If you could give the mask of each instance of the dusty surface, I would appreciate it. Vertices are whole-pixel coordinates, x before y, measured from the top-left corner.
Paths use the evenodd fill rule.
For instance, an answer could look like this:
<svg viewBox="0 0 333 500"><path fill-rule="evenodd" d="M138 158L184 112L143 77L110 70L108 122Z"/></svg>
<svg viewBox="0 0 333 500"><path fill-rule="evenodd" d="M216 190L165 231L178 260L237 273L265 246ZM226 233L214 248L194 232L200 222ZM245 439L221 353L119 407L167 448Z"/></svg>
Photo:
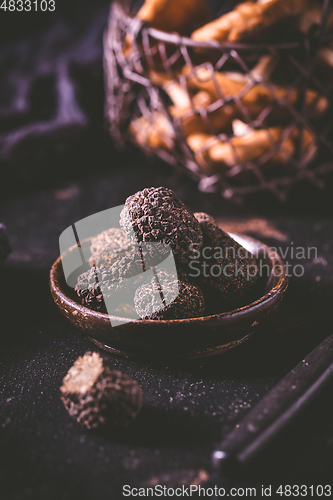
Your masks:
<svg viewBox="0 0 333 500"><path fill-rule="evenodd" d="M186 482L186 477L209 479L214 485L217 481L210 469L210 455L218 441L239 422L243 415L259 401L279 379L331 332L331 306L333 287L333 233L332 216L320 214L316 217L270 216L270 225L280 234L288 235L288 241L256 235L277 249L293 267L299 263L304 266L304 276L291 277L290 288L279 313L244 345L218 357L166 367L151 362L143 363L112 357L112 365L138 381L144 390L144 408L133 428L123 433L93 433L83 430L67 414L60 399L59 389L63 377L76 358L95 346L74 329L61 315L53 303L48 288L48 271L59 253L58 237L67 226L83 217L121 203L130 193L151 183L153 171L148 165L144 176L138 175L137 164L133 162L105 174L96 174L75 184L75 190L64 182L61 189L71 193L68 197L59 196L59 189L47 189L2 201L0 214L7 227L13 251L1 272L1 281L7 285L1 289L2 323L0 394L2 492L5 499L20 498L72 498L79 493L82 499L117 498L123 484L152 484L157 481ZM260 481L288 484L292 481L319 483L330 479L333 454L333 423L330 401L331 387L310 409L303 418L269 454L261 469ZM208 196L200 195L190 183L174 181L167 171L159 171L155 185L167 184L194 210L204 210L215 215L229 211L228 217L235 221L243 219L236 213L240 210L217 203ZM301 259L297 258L295 249L302 246L318 248Z"/></svg>

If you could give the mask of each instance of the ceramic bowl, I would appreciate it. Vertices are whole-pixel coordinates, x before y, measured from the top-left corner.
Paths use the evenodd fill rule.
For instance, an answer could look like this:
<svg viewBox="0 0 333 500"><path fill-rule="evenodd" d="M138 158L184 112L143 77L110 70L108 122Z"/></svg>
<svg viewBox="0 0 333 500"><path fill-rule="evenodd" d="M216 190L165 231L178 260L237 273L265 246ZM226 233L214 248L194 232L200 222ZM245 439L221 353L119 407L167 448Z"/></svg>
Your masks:
<svg viewBox="0 0 333 500"><path fill-rule="evenodd" d="M269 276L260 279L260 285L255 287L252 297L248 296L245 303L230 311L195 318L175 320L131 320L124 323L126 319L94 311L81 305L78 301L74 290L67 285L64 277L61 256L54 263L50 272L50 287L53 298L60 311L71 323L85 334L100 347L110 352L121 355L148 358L166 358L184 356L193 358L217 354L230 349L243 343L252 335L255 329L281 302L288 286L288 279L285 266L280 256L275 252L270 251L266 245L257 240L243 234L230 234L235 240L256 256L258 261L269 266L270 271ZM75 246L66 251L68 255L75 250ZM118 322L119 326L111 326L111 321L113 325Z"/></svg>

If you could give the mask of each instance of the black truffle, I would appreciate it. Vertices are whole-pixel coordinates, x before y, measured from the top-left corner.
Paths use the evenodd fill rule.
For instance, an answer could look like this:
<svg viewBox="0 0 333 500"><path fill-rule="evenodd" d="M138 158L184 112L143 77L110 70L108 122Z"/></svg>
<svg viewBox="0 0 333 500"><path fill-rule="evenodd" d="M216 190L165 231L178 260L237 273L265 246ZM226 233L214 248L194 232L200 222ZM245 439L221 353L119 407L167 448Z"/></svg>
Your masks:
<svg viewBox="0 0 333 500"><path fill-rule="evenodd" d="M141 273L145 270L145 266L144 259L141 252L137 249L128 253L118 260L113 263L109 270L109 273L113 280L118 280L120 281Z"/></svg>
<svg viewBox="0 0 333 500"><path fill-rule="evenodd" d="M0 223L0 262L4 261L10 253L11 249L7 235L6 229L4 225Z"/></svg>
<svg viewBox="0 0 333 500"><path fill-rule="evenodd" d="M86 272L81 274L77 279L77 283L75 287L75 291L81 300L81 304L91 309L105 313L106 313L106 308L101 287L101 283L104 290L107 286L111 288L115 287L119 284L111 280L108 272L103 268L99 268L95 267L90 269Z"/></svg>
<svg viewBox="0 0 333 500"><path fill-rule="evenodd" d="M203 222L200 224L203 235L203 244L199 253L196 248L192 254L192 260L188 274L189 279L199 285L205 294L206 302L216 302L221 300L228 303L234 302L243 296L253 285L259 277L258 268L255 257L220 228L216 225L209 222Z"/></svg>
<svg viewBox="0 0 333 500"><path fill-rule="evenodd" d="M158 270L154 276L142 284L136 291L134 297L134 305L139 316L143 319L166 320L196 317L203 315L205 307L205 302L203 294L200 288L194 284L178 280L177 276L162 270Z"/></svg>
<svg viewBox="0 0 333 500"><path fill-rule="evenodd" d="M201 246L202 242L202 235L199 222L194 216L176 196L172 190L163 187L153 188L146 188L127 198L125 206L120 215L120 224L129 237L138 242L150 242L159 241L171 246L173 253L178 264L185 265L189 262L191 244L195 243Z"/></svg>
<svg viewBox="0 0 333 500"><path fill-rule="evenodd" d="M117 259L134 250L134 248L129 238L123 230L119 228L111 228L104 231L92 239L90 248L91 254L89 261L91 266L96 265L97 267L104 266L111 266Z"/></svg>
<svg viewBox="0 0 333 500"><path fill-rule="evenodd" d="M83 357L79 357L74 363L63 380L63 384L60 388L62 400L70 415L83 425L89 429L96 428L104 424L125 427L131 423L141 409L143 401L143 391L138 383L119 371L111 369L106 360L97 353L87 352Z"/></svg>
<svg viewBox="0 0 333 500"><path fill-rule="evenodd" d="M129 304L133 303L133 299L136 288L143 282L142 269L140 254L136 259L126 258L116 261L110 269L104 267L98 268L92 268L79 276L75 288L76 293L81 300L81 304L91 309L101 312L117 315L120 303ZM134 277L134 280L128 281L128 277Z"/></svg>

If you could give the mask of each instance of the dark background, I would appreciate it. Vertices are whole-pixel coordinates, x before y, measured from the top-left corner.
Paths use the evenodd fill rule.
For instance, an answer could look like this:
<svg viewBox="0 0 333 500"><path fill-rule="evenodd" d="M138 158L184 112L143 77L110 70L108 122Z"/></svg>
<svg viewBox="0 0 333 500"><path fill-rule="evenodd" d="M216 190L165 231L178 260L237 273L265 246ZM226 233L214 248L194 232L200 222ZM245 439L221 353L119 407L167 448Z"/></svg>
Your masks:
<svg viewBox="0 0 333 500"><path fill-rule="evenodd" d="M108 2L57 2L55 14L19 14L0 11L0 197L0 222L6 224L13 252L0 271L1 342L0 377L0 497L6 499L88 499L121 498L122 485L166 484L172 486L199 481L228 486L272 484L326 484L331 481L333 460L333 430L332 385L325 391L306 412L255 466L249 477L228 481L216 477L210 468L210 455L221 438L299 361L332 331L331 309L333 286L333 225L332 178L327 178L328 190L320 191L305 182L292 189L287 203L282 205L267 194L251 196L244 205L233 205L222 200L218 194L204 194L197 191L196 183L176 173L167 165L147 159L133 147L117 152L108 134L103 112L102 34L107 22ZM269 321L243 346L214 358L165 366L110 357L111 364L138 380L146 397L143 411L131 429L123 432L89 432L80 428L67 414L61 402L59 388L63 377L78 355L96 348L63 318L54 305L48 289L49 269L59 253L58 240L60 233L71 224L89 215L123 203L127 196L144 187L167 185L193 210L210 212L230 226L252 221L250 232L273 246L317 246L319 259L304 260L305 274L299 278L292 278L286 299L276 315ZM253 218L262 220L253 231Z"/></svg>

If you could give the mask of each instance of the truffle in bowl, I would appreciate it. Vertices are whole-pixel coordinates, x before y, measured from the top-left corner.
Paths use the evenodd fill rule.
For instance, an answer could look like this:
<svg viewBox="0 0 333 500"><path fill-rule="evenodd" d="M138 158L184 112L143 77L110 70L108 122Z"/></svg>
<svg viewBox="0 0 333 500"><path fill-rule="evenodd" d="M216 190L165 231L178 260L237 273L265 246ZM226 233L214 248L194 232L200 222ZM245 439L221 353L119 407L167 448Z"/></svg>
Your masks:
<svg viewBox="0 0 333 500"><path fill-rule="evenodd" d="M243 234L229 234L232 238L255 256L259 267L266 270L267 274L260 278L254 290L243 298L243 303L231 310L225 310L225 303L221 304L221 312L192 318L163 320L157 319L132 319L133 307L124 305L119 310L119 314L110 315L104 312L93 310L81 304L75 290L66 283L61 258L68 258L77 247L73 246L61 257L56 260L51 269L50 276L50 287L53 298L61 313L75 326L100 347L115 354L145 358L170 358L182 356L193 358L217 354L242 344L250 337L261 322L276 309L281 302L287 289L288 283L286 268L280 256L263 243ZM86 240L80 245L90 248L91 240Z"/></svg>
<svg viewBox="0 0 333 500"><path fill-rule="evenodd" d="M65 234L76 242L80 231L80 242L61 252L61 257L52 265L50 281L52 295L61 312L76 326L82 330L102 348L122 354L146 357L201 356L217 353L238 345L247 339L261 320L279 304L287 287L288 281L284 264L279 256L262 243L245 235L229 234L217 225L212 217L203 213L192 213L170 189L163 187L150 187L129 196L123 206L96 214L76 224L76 236L72 228ZM85 237L88 228L94 232L100 219L109 226L95 236ZM118 227L110 227L111 217Z"/></svg>

